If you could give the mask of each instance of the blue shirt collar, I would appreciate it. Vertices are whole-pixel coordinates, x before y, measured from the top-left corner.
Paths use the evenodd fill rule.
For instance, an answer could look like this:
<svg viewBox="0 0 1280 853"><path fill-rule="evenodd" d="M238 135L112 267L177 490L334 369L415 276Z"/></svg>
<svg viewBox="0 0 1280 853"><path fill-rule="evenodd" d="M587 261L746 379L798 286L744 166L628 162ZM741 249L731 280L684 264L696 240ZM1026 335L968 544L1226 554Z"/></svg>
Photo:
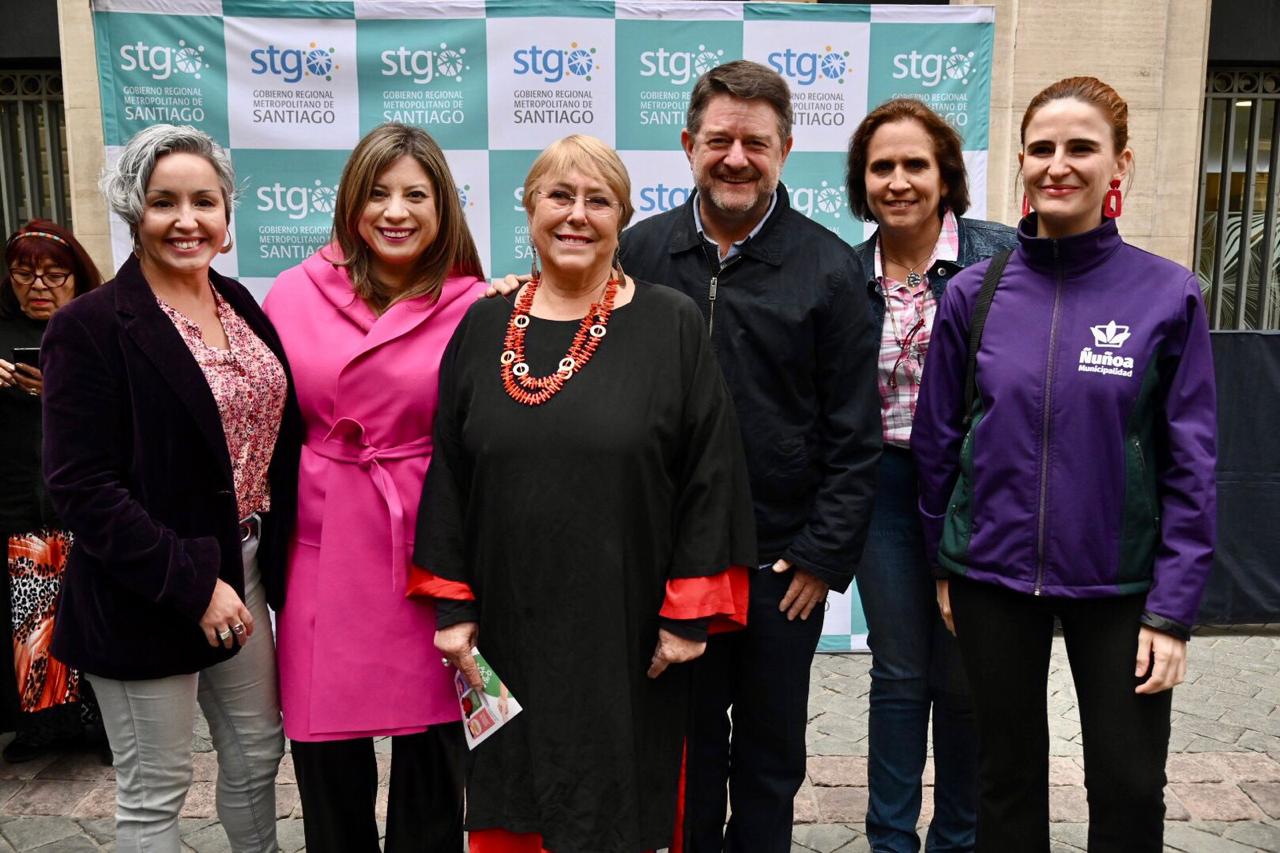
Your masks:
<svg viewBox="0 0 1280 853"><path fill-rule="evenodd" d="M698 234L715 248L721 264L725 263L741 252L741 247L761 230L775 209L777 202L777 191L775 190L768 208L765 213L746 237L731 244L727 253L720 257L719 243L706 235L702 222L700 212L700 202L695 191L692 205L695 227Z"/></svg>

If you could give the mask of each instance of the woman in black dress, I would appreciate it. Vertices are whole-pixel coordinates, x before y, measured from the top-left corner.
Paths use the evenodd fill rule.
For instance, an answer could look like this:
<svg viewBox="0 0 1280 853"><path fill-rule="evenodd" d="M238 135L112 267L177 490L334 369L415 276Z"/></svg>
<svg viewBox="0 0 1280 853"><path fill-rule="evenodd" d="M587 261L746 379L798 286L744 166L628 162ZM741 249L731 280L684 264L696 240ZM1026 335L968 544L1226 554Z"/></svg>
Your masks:
<svg viewBox="0 0 1280 853"><path fill-rule="evenodd" d="M703 653L707 632L744 623L748 566L755 564L754 528L738 424L697 307L683 294L628 279L615 263L619 234L632 214L629 179L617 153L595 138L573 135L550 146L535 162L523 187L530 237L543 268L510 304L498 298L477 303L463 320L443 357L434 451L418 523L415 562L427 571L415 589L439 599L437 647L476 684L480 680L470 653L476 643L524 710L472 752L467 797L471 850L632 853L668 846L677 828L677 799L690 679L684 663Z"/></svg>
<svg viewBox="0 0 1280 853"><path fill-rule="evenodd" d="M61 745L78 740L89 729L101 733L101 719L89 685L74 671L48 654L62 576L71 542L69 532L61 527L48 500L41 471L41 396L44 384L36 356L49 319L62 305L102 283L93 261L69 231L48 220L34 220L16 230L6 243L4 277L0 285L0 447L4 447L4 462L0 467L0 536L8 548L0 604L5 625L11 626L11 650L0 654L0 731L15 731L15 738L3 749L3 758L10 763L32 760Z"/></svg>

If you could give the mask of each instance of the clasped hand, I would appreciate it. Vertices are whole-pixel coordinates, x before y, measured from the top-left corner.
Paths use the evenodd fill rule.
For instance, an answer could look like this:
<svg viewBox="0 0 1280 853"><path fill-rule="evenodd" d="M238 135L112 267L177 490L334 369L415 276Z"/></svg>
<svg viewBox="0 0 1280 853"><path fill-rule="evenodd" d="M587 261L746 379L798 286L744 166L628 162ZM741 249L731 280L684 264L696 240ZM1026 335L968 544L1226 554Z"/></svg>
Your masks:
<svg viewBox="0 0 1280 853"><path fill-rule="evenodd" d="M233 588L223 580L218 579L211 600L199 624L211 646L229 648L236 642L243 646L255 630L253 617Z"/></svg>
<svg viewBox="0 0 1280 853"><path fill-rule="evenodd" d="M470 686L477 690L483 690L483 680L475 660L473 652L477 645L478 635L478 622L471 621L458 623L436 631L434 640L436 648L441 652L447 664L455 667L462 672Z"/></svg>

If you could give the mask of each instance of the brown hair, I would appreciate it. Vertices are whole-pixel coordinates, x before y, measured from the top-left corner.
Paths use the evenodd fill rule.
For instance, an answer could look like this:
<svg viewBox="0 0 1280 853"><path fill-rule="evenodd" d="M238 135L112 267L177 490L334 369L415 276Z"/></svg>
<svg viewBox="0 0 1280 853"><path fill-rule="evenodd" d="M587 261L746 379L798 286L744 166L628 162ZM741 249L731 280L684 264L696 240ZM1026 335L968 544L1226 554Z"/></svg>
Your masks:
<svg viewBox="0 0 1280 853"><path fill-rule="evenodd" d="M1060 99L1075 99L1096 107L1112 128L1113 142L1116 155L1125 150L1128 142L1128 106L1125 100L1108 84L1092 76L1078 76L1063 79L1051 84L1034 96L1028 105L1023 117L1020 130L1020 142L1024 147L1027 128L1035 113L1048 102Z"/></svg>
<svg viewBox="0 0 1280 853"><path fill-rule="evenodd" d="M715 67L698 78L691 92L686 115L686 129L691 136L696 136L709 103L714 97L724 94L746 100L763 100L772 107L777 117L781 143L785 144L791 136L793 117L791 97L787 83L778 73L763 65L749 60L736 60Z"/></svg>
<svg viewBox="0 0 1280 853"><path fill-rule="evenodd" d="M3 280L0 284L0 317L13 317L20 309L8 270L11 265L24 264L34 267L41 261L48 261L66 269L74 275L73 299L99 286L102 280L99 271L87 252L70 231L49 220L34 219L17 229L9 238L5 246Z"/></svg>
<svg viewBox="0 0 1280 853"><path fill-rule="evenodd" d="M479 255L465 220L456 185L440 147L425 130L398 123L387 123L377 126L360 140L344 167L335 204L333 238L342 249L343 259L336 264L346 267L356 294L382 311L399 301L425 295L437 297L448 275L483 276ZM431 182L439 229L434 239L414 265L408 287L397 293L389 293L372 276L373 253L358 232L358 223L378 179L397 159L409 155L421 166Z"/></svg>
<svg viewBox="0 0 1280 853"><path fill-rule="evenodd" d="M869 144L876 131L883 125L901 121L916 121L931 139L945 192L939 202L939 217L949 210L961 217L970 207L967 174L962 154L962 141L958 133L940 116L920 101L913 98L896 98L883 103L866 115L850 139L847 161L846 185L849 205L854 215L867 222L877 221L867 201L865 179Z"/></svg>
<svg viewBox="0 0 1280 853"><path fill-rule="evenodd" d="M540 182L548 176L559 177L573 171L599 176L617 199L621 208L618 226L619 234L627 226L634 213L629 175L617 152L598 138L579 134L574 134L552 143L535 159L524 182L523 203L527 212L532 215L535 203L535 192Z"/></svg>

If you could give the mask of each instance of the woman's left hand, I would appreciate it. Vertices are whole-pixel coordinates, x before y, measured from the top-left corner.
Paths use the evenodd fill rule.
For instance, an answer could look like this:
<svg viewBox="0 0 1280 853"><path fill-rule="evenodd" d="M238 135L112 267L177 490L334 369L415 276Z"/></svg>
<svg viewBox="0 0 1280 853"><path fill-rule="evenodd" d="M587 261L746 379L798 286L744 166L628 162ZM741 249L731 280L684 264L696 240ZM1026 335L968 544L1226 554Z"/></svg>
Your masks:
<svg viewBox="0 0 1280 853"><path fill-rule="evenodd" d="M705 652L707 642L685 639L660 627L658 641L647 675L650 679L657 678L671 664L688 662L699 657Z"/></svg>
<svg viewBox="0 0 1280 853"><path fill-rule="evenodd" d="M1150 671L1150 677L1134 689L1136 694L1153 694L1170 689L1183 682L1186 672L1186 641L1144 626L1140 628L1135 670L1135 677L1142 677Z"/></svg>

